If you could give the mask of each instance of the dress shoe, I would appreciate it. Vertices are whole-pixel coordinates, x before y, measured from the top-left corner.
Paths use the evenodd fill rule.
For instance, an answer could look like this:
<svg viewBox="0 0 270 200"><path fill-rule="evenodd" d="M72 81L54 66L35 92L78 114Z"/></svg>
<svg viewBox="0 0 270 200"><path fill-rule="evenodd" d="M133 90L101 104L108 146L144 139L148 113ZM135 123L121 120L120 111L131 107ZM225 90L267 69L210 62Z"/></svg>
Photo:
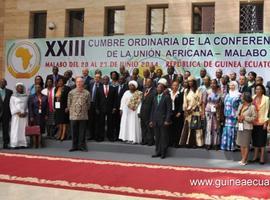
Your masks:
<svg viewBox="0 0 270 200"><path fill-rule="evenodd" d="M76 148L72 148L68 151L71 152L78 151L78 149Z"/></svg>
<svg viewBox="0 0 270 200"><path fill-rule="evenodd" d="M146 145L150 146L153 146L154 144L155 143L151 142Z"/></svg>
<svg viewBox="0 0 270 200"><path fill-rule="evenodd" d="M207 150L210 150L211 148L211 146L209 145L207 145L205 146Z"/></svg>
<svg viewBox="0 0 270 200"><path fill-rule="evenodd" d="M152 155L152 158L156 158L162 156L159 154L154 154L156 155Z"/></svg>
<svg viewBox="0 0 270 200"><path fill-rule="evenodd" d="M3 147L3 149L9 149L9 146L6 144L4 144Z"/></svg>
<svg viewBox="0 0 270 200"><path fill-rule="evenodd" d="M214 150L219 151L217 150L221 150L220 149L218 145L215 145L214 148Z"/></svg>
<svg viewBox="0 0 270 200"><path fill-rule="evenodd" d="M262 165L266 164L265 163L264 160L262 163L260 160L259 164Z"/></svg>
<svg viewBox="0 0 270 200"><path fill-rule="evenodd" d="M139 143L142 145L146 145L148 143L144 142Z"/></svg>
<svg viewBox="0 0 270 200"><path fill-rule="evenodd" d="M87 152L89 151L85 148L80 148L79 150L83 152Z"/></svg>
<svg viewBox="0 0 270 200"><path fill-rule="evenodd" d="M90 137L88 138L86 139L88 140L94 140L94 137Z"/></svg>
<svg viewBox="0 0 270 200"><path fill-rule="evenodd" d="M161 155L161 159L165 159L167 157L165 155Z"/></svg>

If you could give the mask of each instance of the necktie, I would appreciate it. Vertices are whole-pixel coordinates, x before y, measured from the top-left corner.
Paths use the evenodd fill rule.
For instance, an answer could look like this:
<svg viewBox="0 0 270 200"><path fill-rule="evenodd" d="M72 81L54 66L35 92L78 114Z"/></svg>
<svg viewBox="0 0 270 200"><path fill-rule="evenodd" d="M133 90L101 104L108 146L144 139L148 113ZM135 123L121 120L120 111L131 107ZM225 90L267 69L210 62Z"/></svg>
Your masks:
<svg viewBox="0 0 270 200"><path fill-rule="evenodd" d="M150 90L151 89L147 89L145 92L144 96L147 96L149 94Z"/></svg>
<svg viewBox="0 0 270 200"><path fill-rule="evenodd" d="M1 88L0 93L0 95L2 99L3 100L4 100L3 95L3 90Z"/></svg>
<svg viewBox="0 0 270 200"><path fill-rule="evenodd" d="M161 95L158 95L157 100L159 105L161 99Z"/></svg>
<svg viewBox="0 0 270 200"><path fill-rule="evenodd" d="M95 99L96 87L96 82L93 87L92 94L92 100L94 103Z"/></svg>
<svg viewBox="0 0 270 200"><path fill-rule="evenodd" d="M119 85L118 92L118 94L120 94L122 87L122 85Z"/></svg>
<svg viewBox="0 0 270 200"><path fill-rule="evenodd" d="M108 85L105 85L105 95L107 99L108 96Z"/></svg>

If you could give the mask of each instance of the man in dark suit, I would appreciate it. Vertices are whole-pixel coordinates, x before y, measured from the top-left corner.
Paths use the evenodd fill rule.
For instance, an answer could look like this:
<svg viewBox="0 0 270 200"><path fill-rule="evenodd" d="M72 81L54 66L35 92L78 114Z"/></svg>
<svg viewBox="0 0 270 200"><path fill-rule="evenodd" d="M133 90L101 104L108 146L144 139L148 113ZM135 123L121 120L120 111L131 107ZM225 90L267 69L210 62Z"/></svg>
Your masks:
<svg viewBox="0 0 270 200"><path fill-rule="evenodd" d="M217 80L219 86L223 85L222 84L221 81L223 74L223 73L222 69L217 69L215 73L216 77L215 79Z"/></svg>
<svg viewBox="0 0 270 200"><path fill-rule="evenodd" d="M89 113L89 127L90 135L88 139L90 140L93 139L98 140L98 126L99 113L97 112L96 105L96 95L99 88L100 86L102 89L101 76L98 72L95 76L95 77L94 81L91 82L88 88L87 88L90 93L91 97L91 104Z"/></svg>
<svg viewBox="0 0 270 200"><path fill-rule="evenodd" d="M246 77L242 75L239 77L239 82L238 80L239 86L239 92L243 94L243 93L247 92L251 94L251 88L249 88L246 82Z"/></svg>
<svg viewBox="0 0 270 200"><path fill-rule="evenodd" d="M116 99L117 101L116 91L114 87L109 85L110 80L108 76L104 76L103 79L103 87L99 87L97 91L96 100L96 104L97 110L100 116L99 117L99 124L98 122L99 128L98 136L98 141L104 141L105 135L105 121L107 116L107 134L106 134L109 141L114 141L118 138L114 135L113 126L113 117L112 119L113 113L117 112L116 111Z"/></svg>
<svg viewBox="0 0 270 200"><path fill-rule="evenodd" d="M116 94L117 98L116 99L116 111L113 115L114 123L114 134L118 140L119 137L120 127L121 118L120 111L121 100L125 92L129 89L127 84L126 81L125 76L122 76L122 74L119 78L119 84L116 88Z"/></svg>
<svg viewBox="0 0 270 200"><path fill-rule="evenodd" d="M163 76L163 78L165 78L167 82L167 86L170 87L173 81L177 80L178 79L178 75L173 73L175 72L175 70L174 66L168 66L167 71L167 75Z"/></svg>
<svg viewBox="0 0 270 200"><path fill-rule="evenodd" d="M61 78L63 78L63 76L59 74L58 75L59 71L58 67L54 66L52 72L54 73L49 75L46 77L46 84L47 82L47 81L49 78L53 80L54 84L54 86L57 86L58 80Z"/></svg>
<svg viewBox="0 0 270 200"><path fill-rule="evenodd" d="M252 97L254 94L255 96L255 91L256 81L255 83L257 75L254 71L250 71L248 74L248 86L251 90Z"/></svg>
<svg viewBox="0 0 270 200"><path fill-rule="evenodd" d="M10 99L13 93L12 90L7 89L6 87L7 83L5 79L1 79L0 82L0 121L2 122L3 140L3 147L4 149L8 149L8 145L10 140L9 134L10 126L11 115L10 106Z"/></svg>
<svg viewBox="0 0 270 200"><path fill-rule="evenodd" d="M133 75L127 78L127 83L129 83L129 81L134 80L138 83L138 90L142 91L143 89L143 80L140 76L139 74L139 70L138 68L134 68L132 74Z"/></svg>
<svg viewBox="0 0 270 200"><path fill-rule="evenodd" d="M75 83L75 79L71 76L73 76L73 74L72 70L68 70L64 72L64 76L66 81L66 84L65 85L69 87L71 88L69 89L74 89L76 87Z"/></svg>
<svg viewBox="0 0 270 200"><path fill-rule="evenodd" d="M200 72L200 78L197 79L197 86L199 87L203 85L204 85L204 78L206 77L207 73L206 69L201 69Z"/></svg>
<svg viewBox="0 0 270 200"><path fill-rule="evenodd" d="M153 82L152 79L148 78L146 81L145 88L143 92L140 114L139 115L141 119L142 139L142 145L146 145L152 146L154 143L154 133L153 129L149 126L151 113L152 105L154 99L156 94L156 90L153 86Z"/></svg>
<svg viewBox="0 0 270 200"><path fill-rule="evenodd" d="M121 65L119 69L120 73L120 77L121 76L125 77L126 82L127 81L129 76L131 75L129 74L128 70L126 70L124 65Z"/></svg>
<svg viewBox="0 0 270 200"><path fill-rule="evenodd" d="M149 68L150 72L150 78L153 80L157 78L157 75L155 71L155 65L152 64L152 66L151 64Z"/></svg>
<svg viewBox="0 0 270 200"><path fill-rule="evenodd" d="M153 128L154 128L155 138L156 153L151 157L161 157L163 160L166 156L168 146L169 142L169 129L171 122L172 108L172 104L170 96L166 95L164 92L166 88L167 83L166 79L160 79L158 83L157 92L157 94L153 101L153 102L149 126Z"/></svg>
<svg viewBox="0 0 270 200"><path fill-rule="evenodd" d="M85 88L88 88L90 84L93 79L90 75L89 77L89 70L86 68L82 70L82 77L84 81L84 84Z"/></svg>
<svg viewBox="0 0 270 200"><path fill-rule="evenodd" d="M147 79L150 78L150 73L149 69L144 69L143 72L143 82L142 80L143 84L143 91L144 89L145 88Z"/></svg>

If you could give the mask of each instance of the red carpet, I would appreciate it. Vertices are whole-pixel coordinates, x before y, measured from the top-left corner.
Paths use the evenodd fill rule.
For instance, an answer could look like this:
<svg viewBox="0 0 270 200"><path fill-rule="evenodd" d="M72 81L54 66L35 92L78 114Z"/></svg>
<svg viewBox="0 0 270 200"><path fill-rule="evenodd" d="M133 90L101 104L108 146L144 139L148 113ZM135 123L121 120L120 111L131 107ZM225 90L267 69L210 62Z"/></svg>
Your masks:
<svg viewBox="0 0 270 200"><path fill-rule="evenodd" d="M105 161L89 160L54 157L4 153L0 153L0 181L50 187L109 193L145 197L152 197L166 199L204 199L208 200L215 199L235 199L239 200L244 199L266 199L270 198L270 171L233 170L225 169L214 169L185 167L169 166L149 164L129 163ZM191 179L209 180L210 185L213 180L212 184L216 183L216 185L200 186L191 186ZM238 186L233 186L233 184L238 184ZM225 184L226 186L217 187Z"/></svg>

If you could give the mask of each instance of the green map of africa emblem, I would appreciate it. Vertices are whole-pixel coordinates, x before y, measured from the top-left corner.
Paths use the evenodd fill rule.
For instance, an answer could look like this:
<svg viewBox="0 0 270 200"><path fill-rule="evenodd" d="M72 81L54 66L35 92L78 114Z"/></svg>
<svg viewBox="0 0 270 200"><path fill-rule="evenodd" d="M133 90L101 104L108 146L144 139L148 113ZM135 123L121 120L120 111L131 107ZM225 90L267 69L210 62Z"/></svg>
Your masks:
<svg viewBox="0 0 270 200"><path fill-rule="evenodd" d="M19 47L16 51L16 57L17 57L22 59L23 69L26 70L30 64L30 61L33 56L32 54L31 56L31 54L27 48Z"/></svg>

